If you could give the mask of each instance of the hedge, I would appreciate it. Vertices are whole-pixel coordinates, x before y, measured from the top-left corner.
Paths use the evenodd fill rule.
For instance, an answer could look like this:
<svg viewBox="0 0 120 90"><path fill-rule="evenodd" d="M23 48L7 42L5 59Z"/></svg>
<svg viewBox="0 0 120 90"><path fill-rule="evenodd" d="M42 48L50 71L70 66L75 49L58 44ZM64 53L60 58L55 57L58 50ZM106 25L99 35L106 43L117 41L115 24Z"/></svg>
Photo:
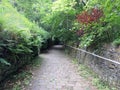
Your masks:
<svg viewBox="0 0 120 90"><path fill-rule="evenodd" d="M4 0L0 2L0 82L5 77L12 72L16 70L20 67L21 67L25 64L31 61L33 57L37 55L43 42L47 41L47 40L49 37L49 33L44 30L43 28L39 27L35 24L31 22L26 18L22 15L14 8L12 6L7 0Z"/></svg>

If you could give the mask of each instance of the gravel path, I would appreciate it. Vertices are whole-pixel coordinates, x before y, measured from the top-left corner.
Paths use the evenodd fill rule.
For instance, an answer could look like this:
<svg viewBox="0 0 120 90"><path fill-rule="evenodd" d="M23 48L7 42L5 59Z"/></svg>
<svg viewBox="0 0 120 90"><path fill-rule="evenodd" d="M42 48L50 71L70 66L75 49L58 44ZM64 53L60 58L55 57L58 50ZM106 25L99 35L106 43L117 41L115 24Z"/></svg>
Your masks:
<svg viewBox="0 0 120 90"><path fill-rule="evenodd" d="M71 59L67 56L65 54L63 50L62 51L62 46L58 45L56 46L54 46L51 50L50 49L48 53L41 54L40 57L43 59L42 62L41 66L38 68L36 69L38 70L33 71L34 73L33 78L31 82L31 83L26 90L97 90L96 88L89 83L89 81L87 81L82 77L81 77L77 71L76 67L75 66L71 61L73 59Z"/></svg>

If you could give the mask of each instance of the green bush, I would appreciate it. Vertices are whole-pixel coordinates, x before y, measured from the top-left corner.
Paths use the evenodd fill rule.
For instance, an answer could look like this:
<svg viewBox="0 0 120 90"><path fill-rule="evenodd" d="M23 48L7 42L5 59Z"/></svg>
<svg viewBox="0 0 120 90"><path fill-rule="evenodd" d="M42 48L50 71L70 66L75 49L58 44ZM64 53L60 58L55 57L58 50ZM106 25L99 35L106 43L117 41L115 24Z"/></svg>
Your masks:
<svg viewBox="0 0 120 90"><path fill-rule="evenodd" d="M120 38L116 39L113 43L113 45L118 46L120 45Z"/></svg>
<svg viewBox="0 0 120 90"><path fill-rule="evenodd" d="M9 73L5 71L11 69L11 73L13 69L17 69L17 68L22 66L24 64L30 61L38 52L42 44L42 42L45 42L49 37L49 33L47 32L43 29L38 27L38 26L31 22L26 18L22 15L18 13L16 9L12 7L12 5L6 0L2 1L1 0L0 9L0 68L5 75L5 73L3 72ZM1 77L0 79L1 81ZM17 64L19 65L16 65Z"/></svg>
<svg viewBox="0 0 120 90"><path fill-rule="evenodd" d="M120 39L119 41L120 37L119 38L120 34L120 29L119 31L120 25L119 26L120 20L119 13L120 9L120 5L119 7L120 1L118 0L114 0L116 1L110 0L105 0L107 1L101 0L88 0L88 1L85 7L84 6L84 11L82 12L86 12L90 13L93 8L97 10L97 9L102 11L103 13L102 17L96 22L90 23L87 25L85 25L81 23L80 24L81 27L83 27L83 25L84 25L84 29L85 33L82 38L80 37L81 38L81 42L80 46L95 46L100 47L100 45L105 43L109 43L113 42L115 44L120 45Z"/></svg>

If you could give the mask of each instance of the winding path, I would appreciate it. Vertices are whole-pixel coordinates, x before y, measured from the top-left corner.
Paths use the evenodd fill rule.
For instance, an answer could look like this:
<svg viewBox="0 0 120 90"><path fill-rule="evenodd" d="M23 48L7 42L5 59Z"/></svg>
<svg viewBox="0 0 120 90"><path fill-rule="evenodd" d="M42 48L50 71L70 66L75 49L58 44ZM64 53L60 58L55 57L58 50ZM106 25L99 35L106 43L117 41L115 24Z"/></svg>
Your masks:
<svg viewBox="0 0 120 90"><path fill-rule="evenodd" d="M98 90L93 86L92 86L90 82L85 80L83 77L81 77L77 71L77 69L73 63L70 61L73 60L66 55L65 54L62 48L62 46L58 45L56 46L55 46L48 52L40 55L41 58L43 59L42 62L41 66L38 68L36 69L38 70L33 71L34 73L33 77L29 86L24 90Z"/></svg>

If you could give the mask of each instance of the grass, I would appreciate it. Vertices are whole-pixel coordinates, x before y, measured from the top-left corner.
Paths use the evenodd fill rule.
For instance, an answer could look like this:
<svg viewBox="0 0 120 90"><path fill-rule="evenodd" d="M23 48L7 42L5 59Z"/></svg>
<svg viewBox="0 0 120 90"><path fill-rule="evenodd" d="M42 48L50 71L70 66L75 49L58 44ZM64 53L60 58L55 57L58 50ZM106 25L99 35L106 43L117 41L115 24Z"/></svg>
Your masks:
<svg viewBox="0 0 120 90"><path fill-rule="evenodd" d="M16 74L12 75L11 75L10 79L6 82L6 84L4 88L6 90L25 90L25 86L29 85L33 75L33 71L32 73L33 69L37 69L41 64L42 59L39 57L36 58L30 63L26 65L22 68L17 71Z"/></svg>
<svg viewBox="0 0 120 90"><path fill-rule="evenodd" d="M95 73L90 69L84 65L83 64L79 64L79 65L78 64L77 60L75 59L74 58L73 63L77 65L79 66L78 67L78 70L80 74L80 76L81 76L90 81L91 81L92 85L96 86L98 90L118 90L116 88L112 87L109 86L107 82L101 80L97 74Z"/></svg>

